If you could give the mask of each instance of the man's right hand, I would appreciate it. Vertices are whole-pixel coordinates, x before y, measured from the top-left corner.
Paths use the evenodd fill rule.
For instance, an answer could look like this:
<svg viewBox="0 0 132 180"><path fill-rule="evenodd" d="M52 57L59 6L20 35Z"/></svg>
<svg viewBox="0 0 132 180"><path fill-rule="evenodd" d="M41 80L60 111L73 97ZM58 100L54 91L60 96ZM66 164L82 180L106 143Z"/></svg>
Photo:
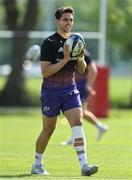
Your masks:
<svg viewBox="0 0 132 180"><path fill-rule="evenodd" d="M64 44L64 48L63 46L64 52L63 51L64 55L64 59L63 57L64 61L68 62L70 59L70 53L69 48L67 44Z"/></svg>

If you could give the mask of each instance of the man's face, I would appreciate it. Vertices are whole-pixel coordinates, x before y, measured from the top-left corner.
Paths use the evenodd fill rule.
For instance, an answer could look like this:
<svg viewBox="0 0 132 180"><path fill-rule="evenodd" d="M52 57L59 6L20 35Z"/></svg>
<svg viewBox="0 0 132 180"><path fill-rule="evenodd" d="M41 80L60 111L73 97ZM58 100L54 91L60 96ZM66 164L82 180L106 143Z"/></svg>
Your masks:
<svg viewBox="0 0 132 180"><path fill-rule="evenodd" d="M70 13L63 13L61 18L58 20L57 21L58 27L59 25L60 30L66 33L70 32L73 26L73 15Z"/></svg>

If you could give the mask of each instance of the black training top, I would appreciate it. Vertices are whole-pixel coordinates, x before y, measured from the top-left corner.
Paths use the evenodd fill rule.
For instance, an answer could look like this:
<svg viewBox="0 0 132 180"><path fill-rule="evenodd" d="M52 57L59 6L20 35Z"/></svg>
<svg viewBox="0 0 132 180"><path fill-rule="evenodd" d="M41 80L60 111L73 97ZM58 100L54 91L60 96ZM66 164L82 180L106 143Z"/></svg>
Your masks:
<svg viewBox="0 0 132 180"><path fill-rule="evenodd" d="M56 63L62 59L63 59L64 55L63 54L63 47L66 40L65 38L61 37L58 33L54 33L54 34L45 39L42 44L41 48L41 52L40 61L50 61L52 65ZM48 77L44 78L44 83L47 88L61 88L66 87L71 85L75 82L74 77L75 76L74 72L75 66L77 62L77 57L73 57L75 58L71 58L69 62L60 70L54 74Z"/></svg>

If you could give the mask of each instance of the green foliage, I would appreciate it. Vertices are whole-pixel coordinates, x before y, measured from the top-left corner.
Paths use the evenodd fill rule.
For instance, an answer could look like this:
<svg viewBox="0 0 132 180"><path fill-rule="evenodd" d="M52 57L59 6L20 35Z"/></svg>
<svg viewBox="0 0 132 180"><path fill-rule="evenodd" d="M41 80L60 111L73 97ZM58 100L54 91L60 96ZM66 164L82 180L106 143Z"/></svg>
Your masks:
<svg viewBox="0 0 132 180"><path fill-rule="evenodd" d="M131 56L132 52L132 25L131 21L132 13L132 1L130 0L125 0L127 1L121 0L116 0L118 1L112 0L110 2L109 0L108 17L108 36L109 40L110 40L119 44L124 52L129 53Z"/></svg>
<svg viewBox="0 0 132 180"><path fill-rule="evenodd" d="M80 174L79 164L72 146L64 147L60 146L60 142L66 139L71 135L71 131L67 122L63 115L59 117L57 126L55 131L49 143L45 153L44 159L45 167L51 174L48 178L48 176L45 177L41 176L31 175L31 166L33 162L34 158L35 143L37 136L41 129L41 115L39 109L21 109L16 108L12 109L0 109L0 165L0 179L20 179L48 179L52 180L81 179L88 179L88 177L81 177ZM97 143L95 139L97 131L95 127L88 123L84 122L84 125L87 142L87 150L88 158L90 162L99 166L99 172L90 178L97 179L101 179L105 180L112 179L132 179L132 170L131 172L132 163L131 159L132 159L132 140L132 112L128 110L111 110L108 118L104 120L109 127L109 131L104 136L102 140Z"/></svg>
<svg viewBox="0 0 132 180"><path fill-rule="evenodd" d="M3 16L4 17L5 17L5 13L4 9L2 5L2 2L0 0L0 30L5 30L6 28L4 20Z"/></svg>

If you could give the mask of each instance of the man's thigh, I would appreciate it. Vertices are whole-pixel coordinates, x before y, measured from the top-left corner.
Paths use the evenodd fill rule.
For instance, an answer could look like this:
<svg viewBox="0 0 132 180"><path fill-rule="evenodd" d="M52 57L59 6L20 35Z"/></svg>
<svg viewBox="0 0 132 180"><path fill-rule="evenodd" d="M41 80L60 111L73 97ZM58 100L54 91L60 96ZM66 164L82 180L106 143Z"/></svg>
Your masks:
<svg viewBox="0 0 132 180"><path fill-rule="evenodd" d="M77 107L79 108L73 108L68 110L64 112L64 114L66 117L71 127L75 126L79 126L82 125L82 120L83 116L82 107Z"/></svg>
<svg viewBox="0 0 132 180"><path fill-rule="evenodd" d="M44 115L42 116L43 124L43 129L46 130L50 129L51 130L55 129L57 120L57 116L52 117L48 117Z"/></svg>

